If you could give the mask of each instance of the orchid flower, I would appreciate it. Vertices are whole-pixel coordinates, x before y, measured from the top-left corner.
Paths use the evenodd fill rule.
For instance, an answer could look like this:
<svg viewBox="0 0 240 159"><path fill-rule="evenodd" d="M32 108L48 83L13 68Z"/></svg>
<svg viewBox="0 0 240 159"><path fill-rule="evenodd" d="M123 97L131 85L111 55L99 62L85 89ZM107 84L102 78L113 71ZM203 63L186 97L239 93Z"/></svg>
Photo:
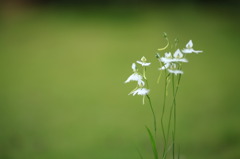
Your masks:
<svg viewBox="0 0 240 159"><path fill-rule="evenodd" d="M131 92L131 93L128 95L133 94L133 96L137 95L135 94L144 96L147 95L150 91L150 90L145 88L139 88L136 90Z"/></svg>
<svg viewBox="0 0 240 159"><path fill-rule="evenodd" d="M186 45L186 48L183 49L182 52L188 54L189 53L193 53L193 52L197 54L202 52L204 52L199 50L195 50L191 47L193 47L193 43L191 39Z"/></svg>
<svg viewBox="0 0 240 159"><path fill-rule="evenodd" d="M141 61L137 61L137 63L141 64L143 66L148 66L152 63L149 63L145 62L148 60L143 56L141 59Z"/></svg>
<svg viewBox="0 0 240 159"><path fill-rule="evenodd" d="M164 63L164 65L160 68L159 69L159 70L163 70L167 69L169 73L175 74L175 75L179 74L183 74L183 71L182 70L178 70L177 68L177 64L180 64L182 62L188 62L187 59L183 58L183 54L182 53L178 48L173 55L169 52L170 53L165 53L165 57L160 58L160 61Z"/></svg>
<svg viewBox="0 0 240 159"><path fill-rule="evenodd" d="M131 81L137 81L139 86L141 85L142 86L146 85L145 84L143 80L141 79L143 79L142 75L140 75L137 71L136 64L134 63L133 62L132 67L134 73L130 76L128 78L125 82L125 83L129 83Z"/></svg>
<svg viewBox="0 0 240 159"><path fill-rule="evenodd" d="M165 57L160 58L160 61L166 64L168 63L177 62L188 62L187 59L183 58L183 55L179 49L177 49L173 55L172 57L172 55L169 51L169 53L165 53Z"/></svg>
<svg viewBox="0 0 240 159"><path fill-rule="evenodd" d="M183 74L183 71L178 69L177 70L177 65L175 63L171 63L171 64L168 69L168 72L176 75L181 74Z"/></svg>

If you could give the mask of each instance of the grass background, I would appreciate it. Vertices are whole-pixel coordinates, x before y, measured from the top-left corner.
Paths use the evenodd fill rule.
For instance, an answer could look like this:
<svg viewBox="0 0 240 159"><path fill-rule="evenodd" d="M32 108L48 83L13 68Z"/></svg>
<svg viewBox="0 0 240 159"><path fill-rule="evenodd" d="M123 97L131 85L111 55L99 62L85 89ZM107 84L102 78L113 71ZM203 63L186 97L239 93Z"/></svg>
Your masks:
<svg viewBox="0 0 240 159"><path fill-rule="evenodd" d="M163 85L156 85L158 63L154 57L157 49L166 44L161 33L167 32L170 39L179 38L181 49L192 38L195 49L204 50L203 54L188 56L189 63L184 65L184 74L178 96L178 116L177 139L181 146L181 159L239 159L240 155L239 98L239 31L238 14L232 8L224 7L186 5L172 6L166 6L150 6L130 8L122 7L110 7L68 8L33 8L6 13L2 18L2 22L0 33L0 130L0 159L42 159L51 158L64 159L68 158L75 159L128 159L139 158L136 150L137 146L146 158L153 158L150 145L144 125L151 125L151 113L148 105L141 106L141 97L133 97L127 95L134 86L133 84L124 85L123 83L131 73L131 63L145 56L152 63L147 72L152 87L151 92L153 103L158 115L161 113L162 95Z"/></svg>

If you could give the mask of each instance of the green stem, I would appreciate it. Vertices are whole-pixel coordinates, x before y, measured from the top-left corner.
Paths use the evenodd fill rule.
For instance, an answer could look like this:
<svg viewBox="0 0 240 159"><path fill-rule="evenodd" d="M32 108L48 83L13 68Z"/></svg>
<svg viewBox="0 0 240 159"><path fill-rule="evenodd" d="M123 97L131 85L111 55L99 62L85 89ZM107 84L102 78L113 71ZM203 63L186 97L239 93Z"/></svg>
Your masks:
<svg viewBox="0 0 240 159"><path fill-rule="evenodd" d="M153 117L154 125L154 134L155 132L154 136L155 134L155 140L156 138L157 127L156 124L156 117L152 104L151 100L149 95L146 95L149 101L150 106Z"/></svg>
<svg viewBox="0 0 240 159"><path fill-rule="evenodd" d="M162 72L161 70L160 72L157 80L157 84L159 84L161 78Z"/></svg>
<svg viewBox="0 0 240 159"><path fill-rule="evenodd" d="M178 77L176 89L176 91L174 87L173 92L173 102L171 108L168 122L167 137L167 142L168 144L169 137L170 127L171 125L172 113L176 103L176 96L178 92L179 87L181 78L181 73ZM174 147L174 142L173 145ZM174 86L174 83L173 84Z"/></svg>
<svg viewBox="0 0 240 159"><path fill-rule="evenodd" d="M143 66L143 76L145 80L147 79L146 76L146 68L147 67Z"/></svg>
<svg viewBox="0 0 240 159"><path fill-rule="evenodd" d="M143 159L143 157L140 151L139 150L138 148L137 151L139 155L140 159Z"/></svg>
<svg viewBox="0 0 240 159"><path fill-rule="evenodd" d="M178 155L178 159L180 159L180 144L179 146Z"/></svg>
<svg viewBox="0 0 240 159"><path fill-rule="evenodd" d="M174 97L173 101L174 105L174 110L173 108L174 114L174 121L173 136L173 150L172 148L173 152L173 159L175 158L175 142L176 128L176 98ZM172 74L172 82L173 92L173 96L175 96L175 93L174 94L175 90L175 83L174 76L176 75Z"/></svg>
<svg viewBox="0 0 240 159"><path fill-rule="evenodd" d="M164 139L164 145L163 154L163 158L164 158L166 151L166 149L167 145L165 132L163 120L164 118L165 109L166 103L167 89L167 81L168 83L167 78L168 78L166 70L165 71L165 86L164 93L163 106L161 118L161 123L162 131Z"/></svg>
<svg viewBox="0 0 240 159"><path fill-rule="evenodd" d="M147 67L143 66L143 78L144 78L146 83L146 87L149 88L148 81L146 77L146 68Z"/></svg>

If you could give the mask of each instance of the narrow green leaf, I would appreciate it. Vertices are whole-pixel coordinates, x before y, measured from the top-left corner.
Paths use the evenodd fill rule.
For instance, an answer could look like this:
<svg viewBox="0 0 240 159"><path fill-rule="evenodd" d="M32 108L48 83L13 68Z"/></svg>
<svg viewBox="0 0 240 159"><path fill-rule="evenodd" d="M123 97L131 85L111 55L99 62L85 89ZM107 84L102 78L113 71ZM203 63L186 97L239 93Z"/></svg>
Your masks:
<svg viewBox="0 0 240 159"><path fill-rule="evenodd" d="M143 159L143 157L140 151L139 150L138 148L137 151L139 155L140 159Z"/></svg>
<svg viewBox="0 0 240 159"><path fill-rule="evenodd" d="M179 145L178 157L178 159L180 159L180 147Z"/></svg>
<svg viewBox="0 0 240 159"><path fill-rule="evenodd" d="M147 131L152 145L152 149L154 154L154 158L157 159L158 159L158 154L155 140L149 128L146 126Z"/></svg>

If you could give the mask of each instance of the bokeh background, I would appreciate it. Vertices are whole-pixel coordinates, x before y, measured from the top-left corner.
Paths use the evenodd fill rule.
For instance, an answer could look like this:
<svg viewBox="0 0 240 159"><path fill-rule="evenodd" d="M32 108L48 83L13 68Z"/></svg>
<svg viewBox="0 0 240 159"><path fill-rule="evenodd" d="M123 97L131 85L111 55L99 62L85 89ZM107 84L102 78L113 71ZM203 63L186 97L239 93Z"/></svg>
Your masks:
<svg viewBox="0 0 240 159"><path fill-rule="evenodd" d="M239 46L240 29L239 20L239 0L222 1L178 0L173 1L117 0L94 1L52 0L7 0L1 3L0 46L0 159L130 159L135 159L139 158L136 148L140 150L145 158L153 158L146 130L145 125L151 126L151 113L147 104L143 106L141 102L141 97L133 97L127 95L135 85L123 83L132 72L131 67L132 62L138 60L144 55L152 64L148 70L149 83L152 87L151 95L157 115L161 114L162 95L163 85L156 85L158 63L155 58L156 50L164 45L163 32L168 33L170 39L179 38L179 45L182 49L191 38L194 43L194 48L204 50L202 54L188 56L189 63L184 65L184 74L178 96L178 110L177 141L181 148L181 159L240 159L240 115L239 92L240 88L239 61L240 57Z"/></svg>

